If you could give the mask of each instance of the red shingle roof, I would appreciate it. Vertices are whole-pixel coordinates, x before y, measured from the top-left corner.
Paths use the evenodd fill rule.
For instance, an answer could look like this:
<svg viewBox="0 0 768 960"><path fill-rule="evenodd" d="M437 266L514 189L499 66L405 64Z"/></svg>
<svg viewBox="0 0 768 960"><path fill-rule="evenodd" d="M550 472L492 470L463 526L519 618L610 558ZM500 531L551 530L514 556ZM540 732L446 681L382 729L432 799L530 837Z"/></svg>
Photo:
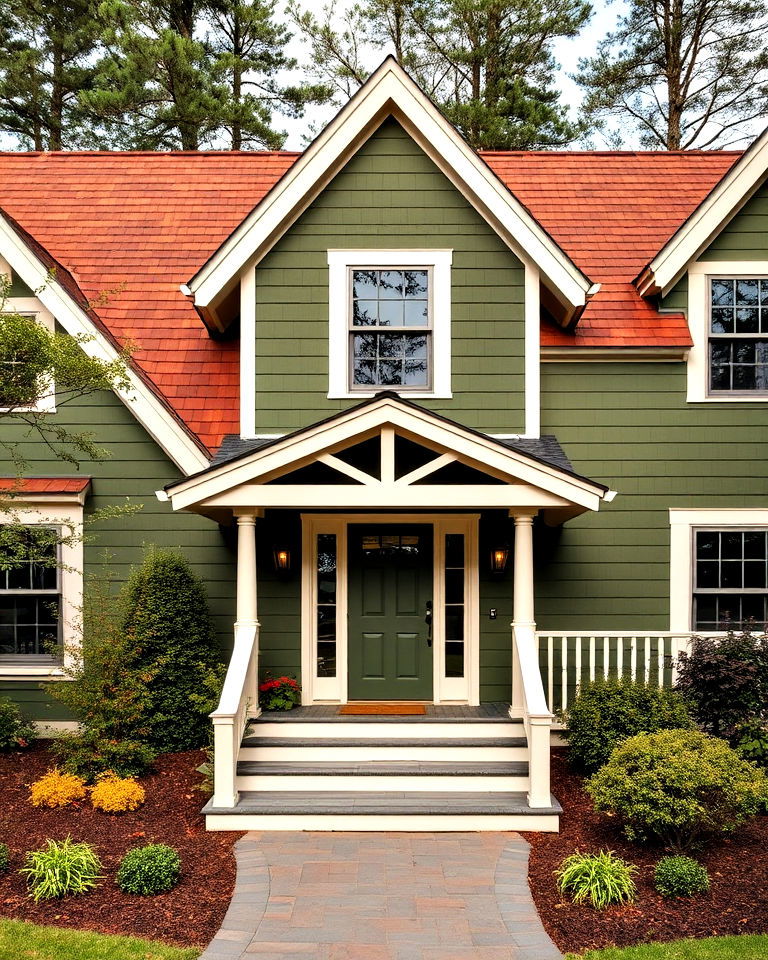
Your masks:
<svg viewBox="0 0 768 960"><path fill-rule="evenodd" d="M78 494L86 490L91 481L91 477L28 477L22 478L0 478L0 493L18 496L33 494Z"/></svg>
<svg viewBox="0 0 768 960"><path fill-rule="evenodd" d="M0 154L0 207L68 272L66 279L91 303L110 290L108 303L93 308L114 337L137 344L136 360L141 369L193 433L213 450L225 433L238 432L238 344L212 340L191 303L179 290L294 162L298 153L210 153L159 154L133 153ZM737 159L736 152L644 153L531 153L483 153L486 161L592 281L602 283L572 335L547 324L542 331L542 344L596 346L687 345L690 341L682 314L659 314L636 294L632 280Z"/></svg>

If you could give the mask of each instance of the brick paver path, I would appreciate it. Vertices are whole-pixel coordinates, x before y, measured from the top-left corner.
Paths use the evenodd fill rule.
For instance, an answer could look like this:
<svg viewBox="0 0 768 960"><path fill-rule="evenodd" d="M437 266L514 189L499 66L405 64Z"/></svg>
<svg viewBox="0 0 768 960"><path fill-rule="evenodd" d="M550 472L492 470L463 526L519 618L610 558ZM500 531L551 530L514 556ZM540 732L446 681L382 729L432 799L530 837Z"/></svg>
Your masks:
<svg viewBox="0 0 768 960"><path fill-rule="evenodd" d="M221 929L200 960L398 960L554 960L561 956L543 929L531 899L527 880L528 844L515 833L483 833L454 834L250 832L237 843L238 877L232 902Z"/></svg>

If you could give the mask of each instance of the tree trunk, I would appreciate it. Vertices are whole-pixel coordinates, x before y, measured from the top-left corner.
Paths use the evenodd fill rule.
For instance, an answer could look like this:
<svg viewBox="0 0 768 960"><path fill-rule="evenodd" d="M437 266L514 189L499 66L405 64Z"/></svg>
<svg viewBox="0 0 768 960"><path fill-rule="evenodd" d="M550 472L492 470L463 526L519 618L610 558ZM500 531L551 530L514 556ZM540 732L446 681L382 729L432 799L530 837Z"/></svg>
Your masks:
<svg viewBox="0 0 768 960"><path fill-rule="evenodd" d="M64 100L63 77L63 61L64 57L63 44L59 36L55 35L52 39L52 77L50 111L49 138L48 149L53 150L62 150L62 145Z"/></svg>
<svg viewBox="0 0 768 960"><path fill-rule="evenodd" d="M234 15L232 38L233 68L232 93L232 99L234 107L232 126L232 137L231 150L236 151L242 150L242 127L239 110L242 97L242 45L241 26L239 14L235 10Z"/></svg>
<svg viewBox="0 0 768 960"><path fill-rule="evenodd" d="M680 0L664 0L664 38L668 107L666 146L668 150L680 150L682 139L682 118L684 110L684 98L682 89L684 66L682 60L683 30L683 12Z"/></svg>

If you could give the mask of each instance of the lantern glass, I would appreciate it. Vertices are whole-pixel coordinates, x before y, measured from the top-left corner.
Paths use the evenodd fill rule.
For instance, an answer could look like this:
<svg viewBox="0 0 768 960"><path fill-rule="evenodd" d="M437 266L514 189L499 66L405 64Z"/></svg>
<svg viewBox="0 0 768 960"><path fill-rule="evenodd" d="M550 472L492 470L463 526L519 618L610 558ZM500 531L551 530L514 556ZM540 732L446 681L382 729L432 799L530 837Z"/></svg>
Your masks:
<svg viewBox="0 0 768 960"><path fill-rule="evenodd" d="M506 568L509 554L509 548L506 546L501 546L491 550L491 570L495 573L503 573Z"/></svg>
<svg viewBox="0 0 768 960"><path fill-rule="evenodd" d="M291 567L291 558L290 551L284 547L276 547L274 550L274 560L275 570L279 573L285 573L290 571Z"/></svg>

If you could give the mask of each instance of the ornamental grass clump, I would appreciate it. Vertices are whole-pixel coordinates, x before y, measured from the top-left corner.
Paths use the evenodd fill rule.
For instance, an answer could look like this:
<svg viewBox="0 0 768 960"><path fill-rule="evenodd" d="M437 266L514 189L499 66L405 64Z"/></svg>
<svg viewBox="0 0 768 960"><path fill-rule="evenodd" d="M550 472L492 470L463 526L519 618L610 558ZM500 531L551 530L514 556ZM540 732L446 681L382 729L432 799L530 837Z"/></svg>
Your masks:
<svg viewBox="0 0 768 960"><path fill-rule="evenodd" d="M623 823L626 836L632 840L657 839L676 852L683 851L706 836L730 832L763 809L768 801L768 779L764 771L741 757L722 740L696 730L669 730L632 737L615 749L606 765L585 782L585 786L597 809L616 815Z"/></svg>
<svg viewBox="0 0 768 960"><path fill-rule="evenodd" d="M669 856L661 859L656 866L654 877L654 884L657 891L666 898L689 897L709 890L710 881L707 869L697 861L687 856Z"/></svg>
<svg viewBox="0 0 768 960"><path fill-rule="evenodd" d="M601 850L595 854L582 854L577 851L572 855L562 861L556 875L559 892L569 894L575 904L587 903L599 910L612 905L633 902L636 896L636 888L633 877L637 872L637 867L622 860L612 851Z"/></svg>
<svg viewBox="0 0 768 960"><path fill-rule="evenodd" d="M269 711L292 710L301 700L301 689L297 679L286 676L274 678L267 675L264 681L259 685L260 703L264 710Z"/></svg>
<svg viewBox="0 0 768 960"><path fill-rule="evenodd" d="M25 865L19 872L26 878L30 894L35 903L72 894L82 894L95 887L100 879L101 863L95 851L89 844L82 842L73 842L69 836L63 841L47 840L45 848L29 852L26 856Z"/></svg>
<svg viewBox="0 0 768 960"><path fill-rule="evenodd" d="M53 808L65 806L71 803L82 800L86 797L86 788L85 781L80 777L74 774L64 772L55 767L30 786L30 802L37 807L46 807Z"/></svg>
<svg viewBox="0 0 768 960"><path fill-rule="evenodd" d="M179 882L181 871L181 862L178 852L172 847L162 844L152 844L141 847L136 847L129 851L120 863L116 880L121 890L126 893L148 896L165 892L173 888Z"/></svg>
<svg viewBox="0 0 768 960"><path fill-rule="evenodd" d="M108 813L121 813L138 809L145 802L145 790L133 777L121 778L113 773L106 773L99 777L95 786L90 789L92 806L96 809Z"/></svg>

